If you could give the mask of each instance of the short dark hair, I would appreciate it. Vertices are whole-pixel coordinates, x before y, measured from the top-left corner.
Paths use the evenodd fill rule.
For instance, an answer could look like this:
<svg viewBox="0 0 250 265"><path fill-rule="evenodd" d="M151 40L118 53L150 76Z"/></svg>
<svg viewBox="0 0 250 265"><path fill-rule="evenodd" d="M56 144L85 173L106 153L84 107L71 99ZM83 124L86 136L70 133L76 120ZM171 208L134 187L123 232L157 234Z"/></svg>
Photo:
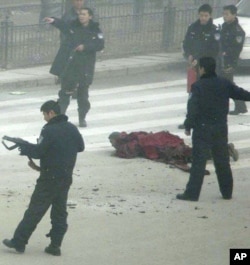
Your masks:
<svg viewBox="0 0 250 265"><path fill-rule="evenodd" d="M61 113L60 108L60 107L57 101L51 100L50 100L46 102L41 106L40 111L42 112L49 113L51 111L55 111L53 112L57 115Z"/></svg>
<svg viewBox="0 0 250 265"><path fill-rule="evenodd" d="M208 4L204 4L201 6L200 7L198 10L198 13L203 12L207 12L211 15L213 10L211 6Z"/></svg>
<svg viewBox="0 0 250 265"><path fill-rule="evenodd" d="M237 7L234 5L226 5L228 6L224 6L223 9L223 10L227 10L230 11L231 14L236 15L237 13Z"/></svg>
<svg viewBox="0 0 250 265"><path fill-rule="evenodd" d="M94 15L94 13L92 9L86 7L82 7L84 8L81 8L81 10L85 10L88 11L88 14L93 17Z"/></svg>
<svg viewBox="0 0 250 265"><path fill-rule="evenodd" d="M216 67L216 62L214 58L210 57L203 57L201 58L200 58L199 62L199 66L200 68L204 68L205 72L205 73L210 74L211 74L215 73Z"/></svg>

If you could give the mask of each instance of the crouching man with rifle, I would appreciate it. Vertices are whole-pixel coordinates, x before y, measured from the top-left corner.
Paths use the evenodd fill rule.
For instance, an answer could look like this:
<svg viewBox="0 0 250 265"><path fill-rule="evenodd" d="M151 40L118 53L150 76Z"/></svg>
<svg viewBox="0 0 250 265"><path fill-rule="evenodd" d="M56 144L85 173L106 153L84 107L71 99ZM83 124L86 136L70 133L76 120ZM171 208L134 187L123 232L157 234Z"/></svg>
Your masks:
<svg viewBox="0 0 250 265"><path fill-rule="evenodd" d="M37 145L25 141L19 138L4 137L3 140L13 142L16 144L10 147L3 143L7 149L11 150L18 147L21 155L29 157L29 164L32 168L40 171L40 175L38 179L28 207L21 221L17 227L12 238L3 240L3 244L9 248L14 248L18 253L23 253L30 237L38 224L51 205L51 215L50 213L52 228L46 237L50 237L51 242L49 246L45 248L45 252L59 257L61 253L60 247L64 236L67 230L67 210L66 210L68 191L72 183L72 176L78 152L84 151L84 142L82 137L77 128L72 124L68 122L67 116L60 114L60 108L57 102L51 100L46 102L41 106L41 110L47 123L42 129ZM36 166L32 159L40 159L40 167Z"/></svg>

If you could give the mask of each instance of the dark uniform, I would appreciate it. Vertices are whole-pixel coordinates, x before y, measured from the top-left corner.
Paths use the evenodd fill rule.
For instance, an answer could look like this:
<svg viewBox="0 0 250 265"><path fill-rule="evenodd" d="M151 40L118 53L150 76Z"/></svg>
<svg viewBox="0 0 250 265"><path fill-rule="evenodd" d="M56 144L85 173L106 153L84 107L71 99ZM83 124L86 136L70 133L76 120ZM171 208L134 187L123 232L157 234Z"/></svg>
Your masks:
<svg viewBox="0 0 250 265"><path fill-rule="evenodd" d="M226 79L221 77L217 77L215 73L214 74L201 76L201 79L192 85L192 91L188 103L188 112L184 124L187 131L193 130L192 138L193 148L193 155L192 165L190 173L190 178L185 191L184 195L191 200L198 200L200 193L205 173L206 162L211 153L213 158L220 189L220 190L224 199L230 199L232 195L233 183L233 179L229 161L227 117L229 106L229 99L232 98L234 99L250 101L250 92L244 90L238 87L233 83Z"/></svg>
<svg viewBox="0 0 250 265"><path fill-rule="evenodd" d="M202 57L206 56L207 57L211 57L216 58L219 52L219 35L218 30L214 24L213 23L212 19L210 19L208 23L206 25L202 25L199 20L190 25L187 31L185 38L183 42L183 48L185 57L187 58L191 55L192 55L194 60L198 60Z"/></svg>
<svg viewBox="0 0 250 265"><path fill-rule="evenodd" d="M56 56L52 64L50 71L50 73L59 77L60 77L68 60L71 51L70 48L70 39L66 38L62 32L60 35L60 46ZM62 19L65 23L70 24L74 21L78 19L78 14L74 8L73 7L63 15Z"/></svg>
<svg viewBox="0 0 250 265"><path fill-rule="evenodd" d="M219 43L220 35L217 27L213 24L213 20L211 18L206 25L202 25L199 19L193 23L189 26L183 42L184 55L187 60L192 55L193 59L198 61L201 57L213 57L215 60L219 53ZM192 83L198 79L199 75L198 69L198 65L194 66L188 64L187 77L187 92L190 93ZM180 129L184 129L184 125L181 124L177 127Z"/></svg>
<svg viewBox="0 0 250 265"><path fill-rule="evenodd" d="M99 27L99 23L90 21L88 26L85 27L77 20L68 25L63 20L55 19L54 26L61 30L68 39L70 54L67 55L68 57L67 63L63 67L63 72L61 75L61 89L59 92L59 102L62 113L65 113L70 101L70 91L74 90L78 83L77 94L77 99L79 116L79 120L84 120L86 115L90 108L88 89L93 80L96 58L96 52L104 49L104 40L103 35ZM81 52L74 52L74 48L82 44L84 45L84 50Z"/></svg>
<svg viewBox="0 0 250 265"><path fill-rule="evenodd" d="M233 78L234 72L238 62L239 56L242 50L245 38L245 33L243 29L241 27L238 22L238 21L237 17L234 22L230 23L223 23L221 31L221 51L222 55L221 62L221 68L222 66L221 72L222 76L223 76L233 82ZM243 101L237 101L236 99L235 104L235 112L242 113L243 113L247 112L247 108L245 102Z"/></svg>
<svg viewBox="0 0 250 265"><path fill-rule="evenodd" d="M63 115L58 115L50 120L43 128L37 144L29 144L20 147L22 155L28 156L35 159L40 159L40 167L41 171L29 205L22 220L19 224L13 236L12 242L17 249L22 250L24 249L32 233L50 206L52 206L50 215L51 219L52 228L49 234L51 240L51 244L56 247L60 247L65 233L67 229L67 215L66 206L68 193L70 186L72 183L72 175L78 152L82 152L84 149L84 143L81 135L75 126L67 121L67 116Z"/></svg>
<svg viewBox="0 0 250 265"><path fill-rule="evenodd" d="M71 50L70 51L71 46L70 44L71 40L68 38L61 32L60 37L60 46L56 56L52 64L50 71L50 73L59 77L60 77L63 72L64 68L67 63ZM78 20L78 14L73 6L71 1L72 0L68 1L68 6L69 4L70 8L67 8L65 13L62 17L62 19L65 23L69 25L74 21ZM95 19L95 15L93 19L94 21ZM86 4L87 4L85 0L84 2Z"/></svg>

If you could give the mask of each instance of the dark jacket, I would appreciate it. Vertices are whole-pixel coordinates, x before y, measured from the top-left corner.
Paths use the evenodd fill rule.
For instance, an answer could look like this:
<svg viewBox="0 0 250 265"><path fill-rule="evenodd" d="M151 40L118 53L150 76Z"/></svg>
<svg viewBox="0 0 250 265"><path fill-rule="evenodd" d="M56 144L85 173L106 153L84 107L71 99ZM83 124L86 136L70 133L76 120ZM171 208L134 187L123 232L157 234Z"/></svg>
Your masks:
<svg viewBox="0 0 250 265"><path fill-rule="evenodd" d="M237 86L233 83L226 79L218 76L215 73L210 75L204 74L206 75L201 76L200 80L196 82L192 85L192 91L189 98L188 103L186 120L184 121L185 129L189 131L190 129L194 128L207 124L211 125L216 124L220 125L227 124L227 116L229 109L229 98L246 101L250 101L250 92L247 91Z"/></svg>
<svg viewBox="0 0 250 265"><path fill-rule="evenodd" d="M90 85L93 80L96 58L96 52L103 50L104 46L104 40L103 35L99 27L99 23L91 21L87 27L82 26L78 19L72 22L70 25L59 19L55 19L53 25L59 29L67 38L67 48L59 64L53 64L50 72L57 75L62 76L62 75L73 76L74 79L79 77L83 78L86 85ZM85 49L81 52L73 52L75 48L83 43ZM73 55L73 60L69 60L72 53Z"/></svg>
<svg viewBox="0 0 250 265"><path fill-rule="evenodd" d="M243 29L241 27L238 22L238 21L237 17L236 20L233 22L229 24L230 23L223 23L221 31L221 45L222 53L225 53L225 56L223 56L224 66L226 68L231 67L236 68L240 53L242 50L245 38L245 33Z"/></svg>
<svg viewBox="0 0 250 265"><path fill-rule="evenodd" d="M50 70L50 73L57 76L60 76L63 71L66 62L67 62L70 52L70 39L61 32L60 35L60 46L56 56L52 64L52 66ZM78 18L78 15L73 7L70 10L63 15L62 19L65 23L70 24Z"/></svg>
<svg viewBox="0 0 250 265"><path fill-rule="evenodd" d="M213 23L211 18L207 25L201 25L199 20L190 25L187 31L183 44L184 56L187 57L191 55L192 55L194 59L198 60L202 57L206 56L207 57L211 57L216 58L219 52L219 38L220 38L218 29L216 27Z"/></svg>
<svg viewBox="0 0 250 265"><path fill-rule="evenodd" d="M84 142L82 137L78 130L74 125L67 121L68 120L67 116L63 115L58 115L50 120L43 128L41 132L40 137L37 144L33 144L29 143L28 145L21 146L21 154L35 159L40 159L41 175L42 176L60 178L68 178L72 177L73 170L76 161L77 153L84 151Z"/></svg>

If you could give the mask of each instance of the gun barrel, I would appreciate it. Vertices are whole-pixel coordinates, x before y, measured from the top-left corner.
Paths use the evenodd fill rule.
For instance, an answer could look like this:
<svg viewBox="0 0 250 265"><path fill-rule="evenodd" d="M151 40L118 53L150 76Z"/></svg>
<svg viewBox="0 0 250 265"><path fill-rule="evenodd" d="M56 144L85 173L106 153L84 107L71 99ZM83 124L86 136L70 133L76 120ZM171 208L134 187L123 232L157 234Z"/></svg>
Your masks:
<svg viewBox="0 0 250 265"><path fill-rule="evenodd" d="M6 136L6 135L1 138L4 140L14 142L12 137Z"/></svg>
<svg viewBox="0 0 250 265"><path fill-rule="evenodd" d="M13 150L17 148L18 146L18 141L16 141L16 138L13 138L5 135L5 136L2 137L2 143L6 149L11 150ZM15 144L11 146L9 146L4 142L7 141L12 142Z"/></svg>

